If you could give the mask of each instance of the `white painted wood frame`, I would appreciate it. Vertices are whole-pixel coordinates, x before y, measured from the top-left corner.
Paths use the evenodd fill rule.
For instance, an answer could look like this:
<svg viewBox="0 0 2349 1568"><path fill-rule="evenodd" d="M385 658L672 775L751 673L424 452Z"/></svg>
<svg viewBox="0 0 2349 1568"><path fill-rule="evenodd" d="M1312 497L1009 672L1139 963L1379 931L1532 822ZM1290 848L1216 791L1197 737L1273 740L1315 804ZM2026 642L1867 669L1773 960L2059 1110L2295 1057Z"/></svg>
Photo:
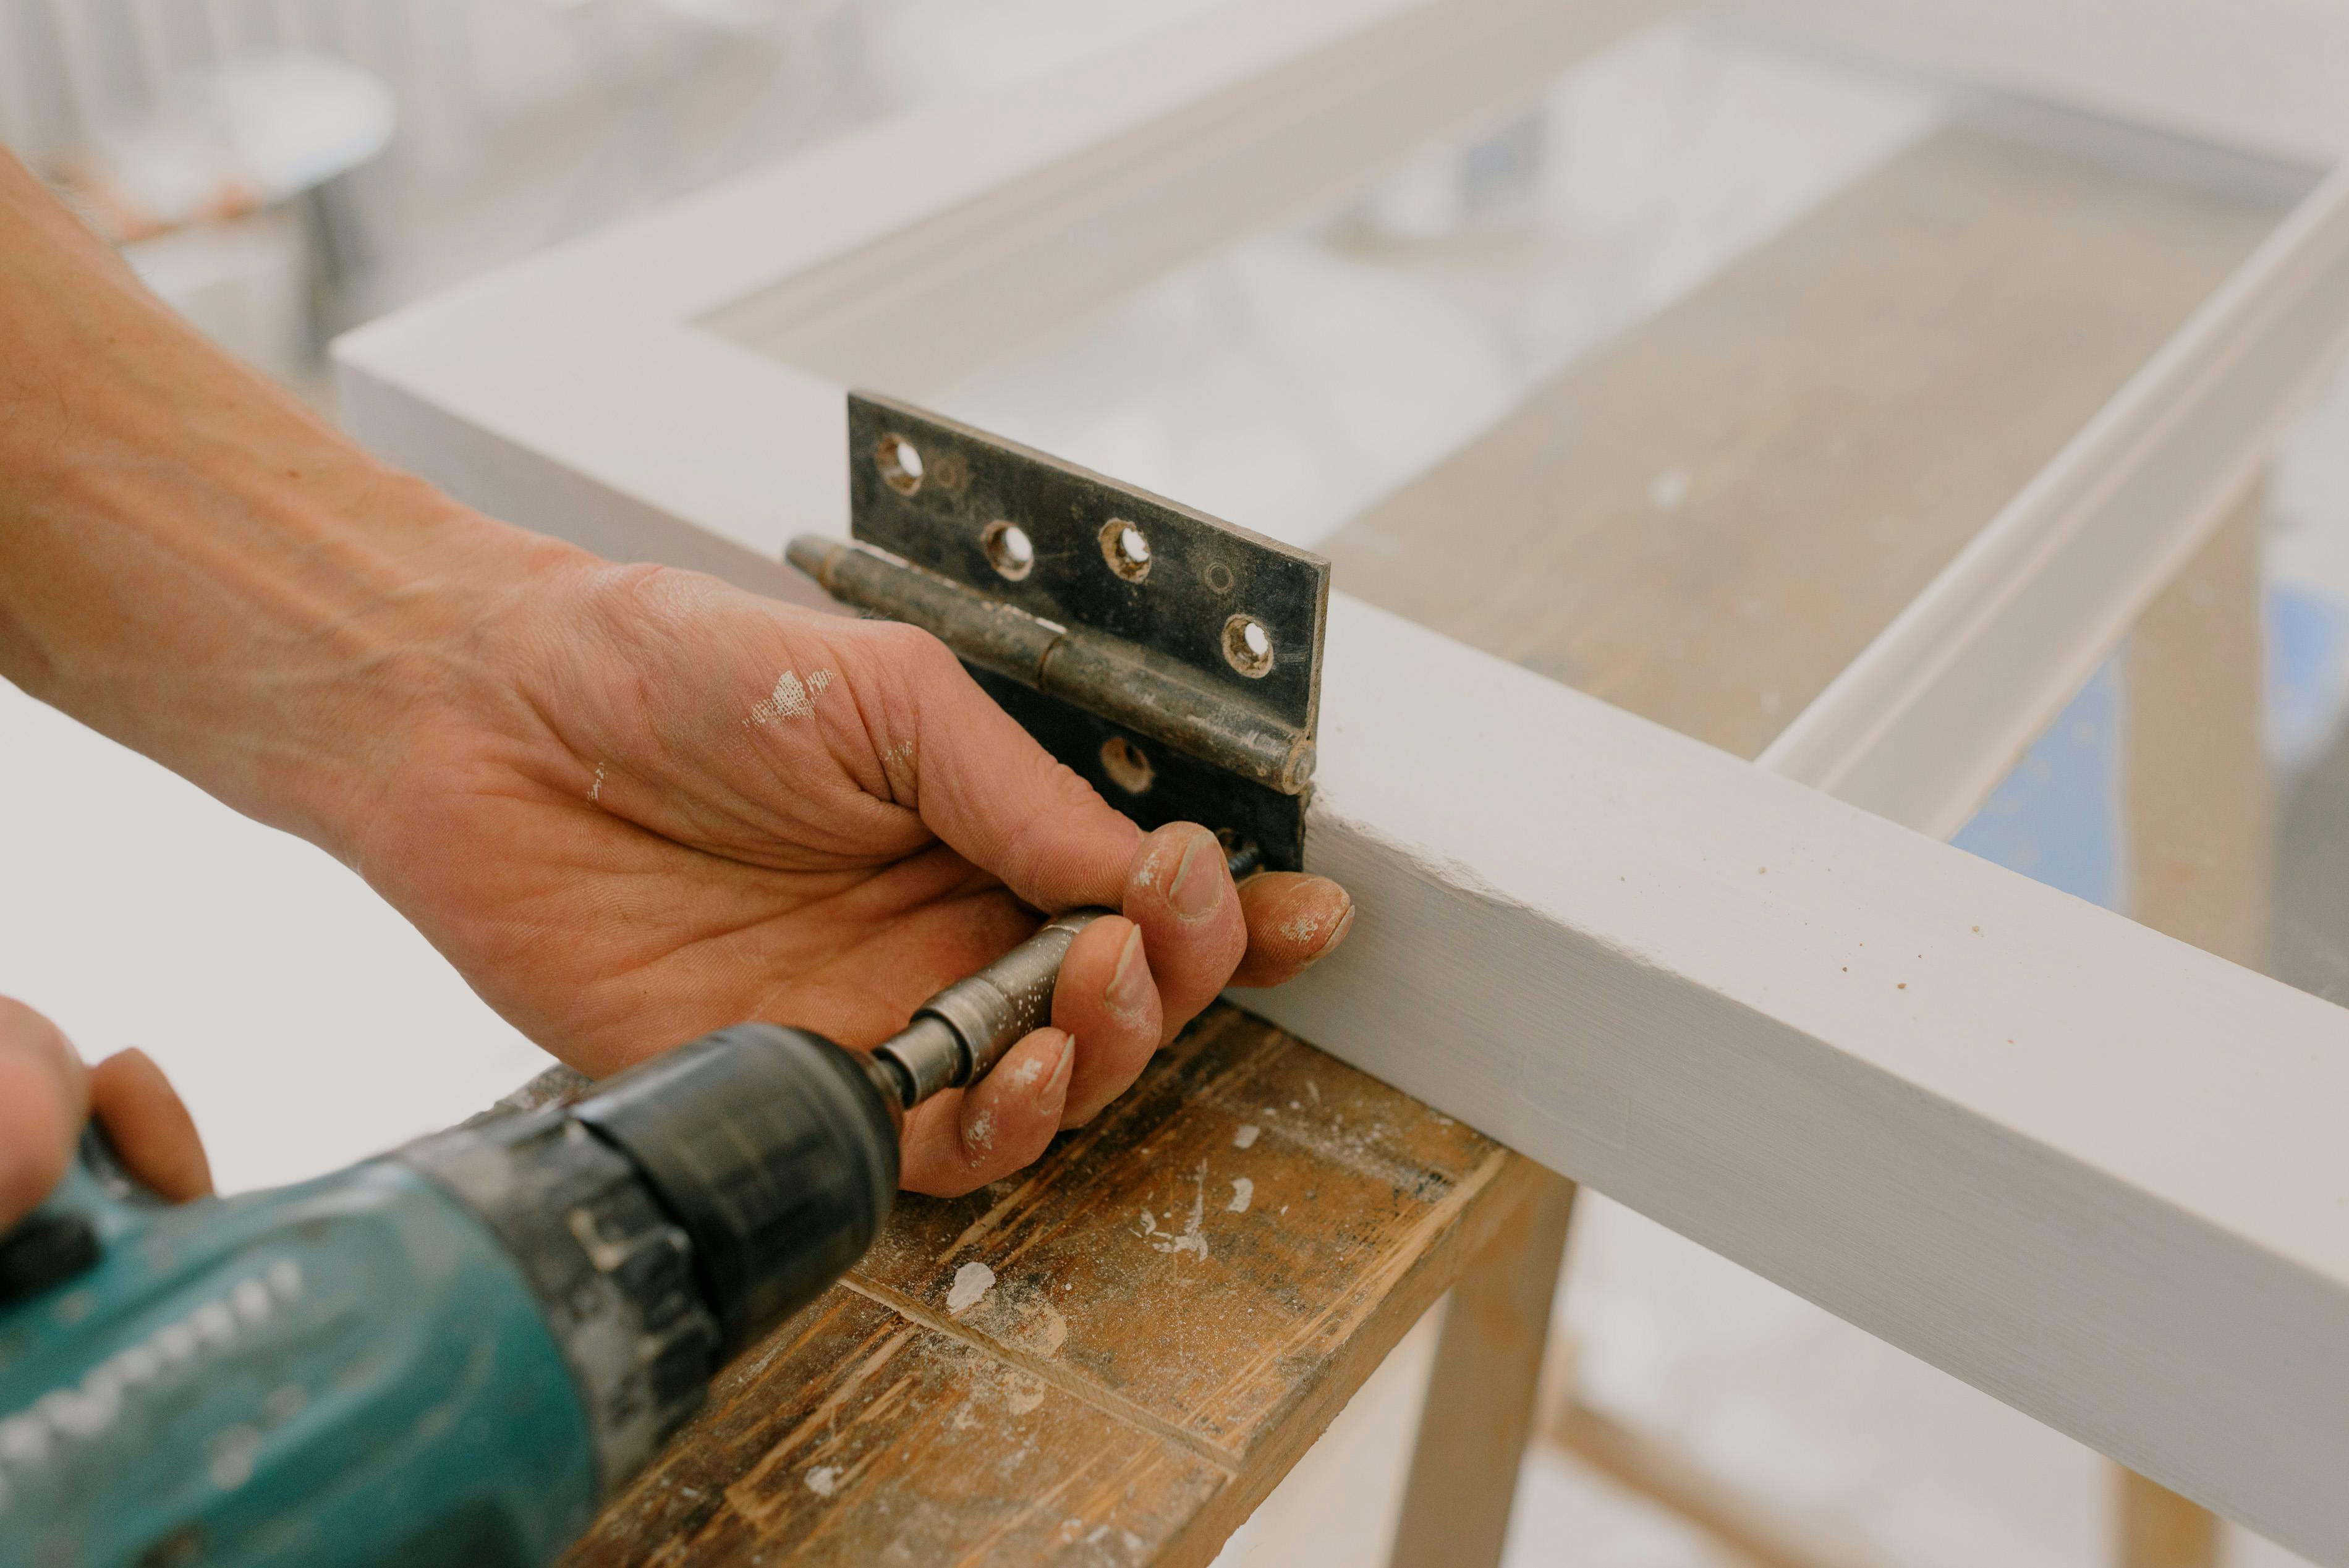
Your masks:
<svg viewBox="0 0 2349 1568"><path fill-rule="evenodd" d="M2224 1513L2323 1562L2349 1560L2349 1014L1940 844L2209 528L2339 347L2349 315L2349 187L2337 172L1754 767L1346 597L1332 597L1311 861L1355 888L1362 912L1347 949L1301 983L1246 1004L1343 1057ZM1568 63L1667 9L1638 0L1302 0L1232 6L1019 91L888 124L376 324L339 346L346 416L369 443L479 505L618 555L695 565L805 602L811 592L777 563L787 533L845 522L840 387L696 325L755 294L806 365L889 366L1015 342L1059 309L1111 299L1533 94ZM1749 15L2326 168L2349 140L2349 15L2276 0L2195 8L2174 0L2005 0L1971 5L1775 0Z"/></svg>

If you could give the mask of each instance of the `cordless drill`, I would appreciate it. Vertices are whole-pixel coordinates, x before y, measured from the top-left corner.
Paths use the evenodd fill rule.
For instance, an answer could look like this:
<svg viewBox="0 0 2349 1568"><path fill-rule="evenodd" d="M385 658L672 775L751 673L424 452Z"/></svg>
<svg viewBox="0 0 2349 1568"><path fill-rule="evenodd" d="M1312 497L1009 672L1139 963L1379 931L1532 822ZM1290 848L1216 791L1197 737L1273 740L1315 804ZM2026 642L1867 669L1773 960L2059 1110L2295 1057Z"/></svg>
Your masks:
<svg viewBox="0 0 2349 1568"><path fill-rule="evenodd" d="M894 1199L903 1115L939 1089L974 1082L1014 1041L1046 1021L1061 956L1098 910L1061 916L1002 960L930 999L905 1031L864 1055L802 1030L750 1023L721 1030L636 1065L564 1103L505 1108L325 1178L252 1195L169 1206L136 1185L93 1126L66 1181L0 1243L0 1565L461 1564L494 1568L549 1562L693 1412L726 1359L836 1282L876 1236Z"/></svg>

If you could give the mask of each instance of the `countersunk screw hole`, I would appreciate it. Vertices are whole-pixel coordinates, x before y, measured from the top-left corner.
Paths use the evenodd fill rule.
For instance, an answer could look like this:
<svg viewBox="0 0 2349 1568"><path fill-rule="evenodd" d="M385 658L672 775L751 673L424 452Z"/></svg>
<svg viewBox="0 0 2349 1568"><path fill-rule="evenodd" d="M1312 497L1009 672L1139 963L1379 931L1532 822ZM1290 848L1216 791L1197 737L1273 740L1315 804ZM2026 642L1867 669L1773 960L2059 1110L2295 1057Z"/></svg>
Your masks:
<svg viewBox="0 0 2349 1568"><path fill-rule="evenodd" d="M1225 624L1222 642L1226 659L1236 671L1250 678L1261 678L1271 670L1274 661L1274 652L1269 635L1260 622L1247 614L1235 614Z"/></svg>
<svg viewBox="0 0 2349 1568"><path fill-rule="evenodd" d="M1111 782L1129 795L1140 796L1149 790L1154 781L1154 767L1142 750L1122 737L1112 737L1103 743L1100 753L1103 770Z"/></svg>
<svg viewBox="0 0 2349 1568"><path fill-rule="evenodd" d="M1211 591L1218 594L1228 593L1235 585L1235 574L1227 564L1219 561L1208 562L1202 572L1203 581Z"/></svg>
<svg viewBox="0 0 2349 1568"><path fill-rule="evenodd" d="M1028 575L1034 563L1034 549L1030 537L1020 526L1010 521L999 520L988 525L981 534L982 547L989 562L996 572L1007 580L1019 581Z"/></svg>
<svg viewBox="0 0 2349 1568"><path fill-rule="evenodd" d="M1149 542L1139 527L1123 519L1112 519L1100 529L1098 536L1104 560L1115 574L1127 582L1139 583L1148 576L1152 561Z"/></svg>
<svg viewBox="0 0 2349 1568"><path fill-rule="evenodd" d="M902 495L912 496L921 488L924 476L924 463L919 452L907 439L893 432L881 437L874 449L874 463L885 483Z"/></svg>

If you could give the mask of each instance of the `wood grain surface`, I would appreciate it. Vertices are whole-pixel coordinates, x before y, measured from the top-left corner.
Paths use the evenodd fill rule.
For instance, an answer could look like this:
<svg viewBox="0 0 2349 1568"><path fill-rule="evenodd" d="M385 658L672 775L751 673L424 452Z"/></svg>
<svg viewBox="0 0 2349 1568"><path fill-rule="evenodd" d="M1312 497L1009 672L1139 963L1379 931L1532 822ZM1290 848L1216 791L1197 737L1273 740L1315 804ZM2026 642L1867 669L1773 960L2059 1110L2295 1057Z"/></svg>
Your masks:
<svg viewBox="0 0 2349 1568"><path fill-rule="evenodd" d="M1206 1563L1402 1336L1534 1188L1539 1171L1477 1134L1230 1006L1217 1006L1155 1060L1138 1086L1090 1127L1062 1136L1028 1173L955 1201L905 1198L881 1243L844 1284L743 1357L713 1388L708 1409L574 1551L573 1564L757 1563L786 1548L793 1563Z"/></svg>

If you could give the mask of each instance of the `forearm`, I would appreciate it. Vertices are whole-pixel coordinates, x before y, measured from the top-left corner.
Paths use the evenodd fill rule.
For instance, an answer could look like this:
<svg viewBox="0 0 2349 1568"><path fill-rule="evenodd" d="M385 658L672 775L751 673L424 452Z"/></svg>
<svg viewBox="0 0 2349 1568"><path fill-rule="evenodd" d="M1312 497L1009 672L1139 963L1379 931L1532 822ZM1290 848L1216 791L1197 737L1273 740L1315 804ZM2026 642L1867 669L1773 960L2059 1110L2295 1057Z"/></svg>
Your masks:
<svg viewBox="0 0 2349 1568"><path fill-rule="evenodd" d="M482 519L367 458L279 389L233 362L187 327L17 165L0 153L0 675L191 779L242 810L342 851L337 824L387 770L376 750L398 744L398 713L443 699L479 627L493 618L517 559L564 549Z"/></svg>

